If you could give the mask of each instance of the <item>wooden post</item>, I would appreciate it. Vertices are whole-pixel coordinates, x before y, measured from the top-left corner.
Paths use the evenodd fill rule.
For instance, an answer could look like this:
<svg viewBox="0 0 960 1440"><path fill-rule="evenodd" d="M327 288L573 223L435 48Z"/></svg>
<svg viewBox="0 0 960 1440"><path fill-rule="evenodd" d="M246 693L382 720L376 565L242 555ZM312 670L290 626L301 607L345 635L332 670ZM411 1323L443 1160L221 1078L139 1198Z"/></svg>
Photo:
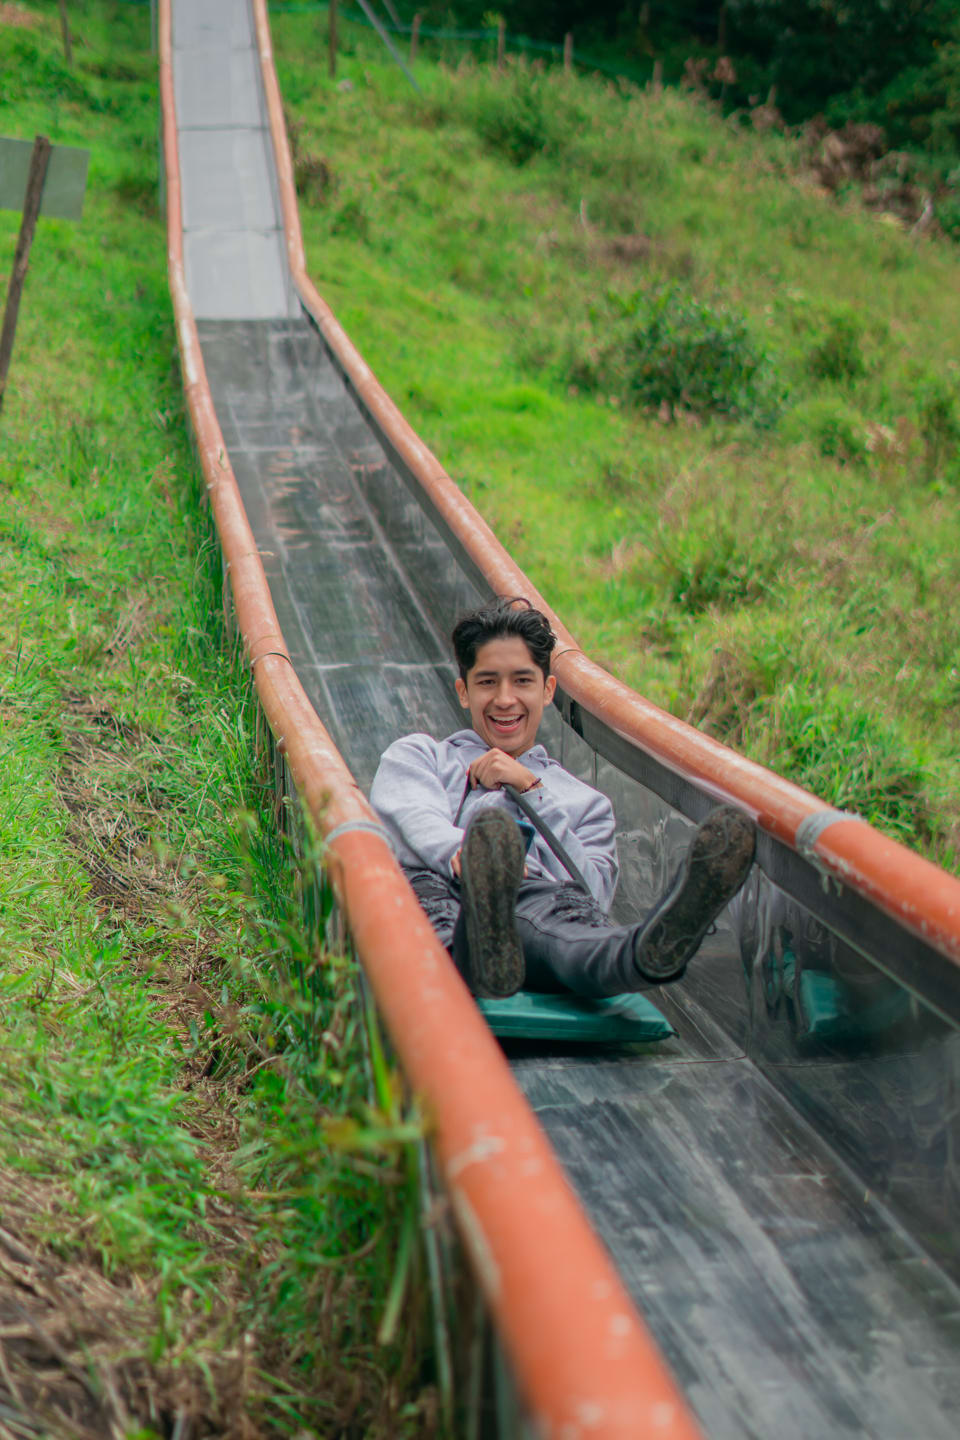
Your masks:
<svg viewBox="0 0 960 1440"><path fill-rule="evenodd" d="M0 340L0 411L2 408L8 373L12 355L20 301L29 260L29 256L41 205L51 147L48 137L37 135L34 142L25 196L23 213L7 295Z"/></svg>
<svg viewBox="0 0 960 1440"><path fill-rule="evenodd" d="M567 32L564 39L563 58L564 71L569 72L572 70L573 60L573 36L572 32Z"/></svg>
<svg viewBox="0 0 960 1440"><path fill-rule="evenodd" d="M72 68L73 60L72 43L69 26L66 5L66 0L58 0L62 34L62 39L66 63L68 67Z"/></svg>
<svg viewBox="0 0 960 1440"><path fill-rule="evenodd" d="M328 69L330 78L334 78L336 74L337 54L337 6L338 0L329 0L328 25Z"/></svg>
<svg viewBox="0 0 960 1440"><path fill-rule="evenodd" d="M504 68L506 43L506 23L502 15L498 20L497 53L497 66L500 71Z"/></svg>
<svg viewBox="0 0 960 1440"><path fill-rule="evenodd" d="M421 15L418 11L413 17L411 33L410 48L410 60L411 66L416 59L419 40L419 34L421 22Z"/></svg>
<svg viewBox="0 0 960 1440"><path fill-rule="evenodd" d="M662 85L663 65L661 59L656 59L654 63L652 81L652 91L655 96L659 96L662 92Z"/></svg>

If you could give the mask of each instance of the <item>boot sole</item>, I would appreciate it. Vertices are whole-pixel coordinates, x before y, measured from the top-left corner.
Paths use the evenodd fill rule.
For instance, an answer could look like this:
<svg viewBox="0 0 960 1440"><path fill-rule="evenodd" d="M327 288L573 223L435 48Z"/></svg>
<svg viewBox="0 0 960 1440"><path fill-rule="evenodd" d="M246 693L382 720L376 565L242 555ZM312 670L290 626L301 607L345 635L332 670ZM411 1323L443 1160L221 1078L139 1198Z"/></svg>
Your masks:
<svg viewBox="0 0 960 1440"><path fill-rule="evenodd" d="M680 870L669 891L638 936L635 944L634 963L641 976L648 981L661 982L679 978L701 943L709 927L741 887L750 871L755 851L756 832L753 822L743 813L731 807L721 807L709 814L696 831Z"/></svg>
<svg viewBox="0 0 960 1440"><path fill-rule="evenodd" d="M522 987L525 976L524 960L515 921L515 906L524 867L524 848L517 826L505 812L498 810L481 811L469 828L461 859L462 903L470 968L469 982L476 995L489 998L505 998Z"/></svg>

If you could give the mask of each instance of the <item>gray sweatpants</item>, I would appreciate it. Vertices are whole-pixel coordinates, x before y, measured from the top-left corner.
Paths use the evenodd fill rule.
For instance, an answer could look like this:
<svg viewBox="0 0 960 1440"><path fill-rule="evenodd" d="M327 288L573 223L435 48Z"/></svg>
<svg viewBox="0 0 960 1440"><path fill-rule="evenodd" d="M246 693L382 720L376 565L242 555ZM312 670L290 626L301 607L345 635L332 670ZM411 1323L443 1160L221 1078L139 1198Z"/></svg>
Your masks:
<svg viewBox="0 0 960 1440"><path fill-rule="evenodd" d="M526 967L525 989L543 994L571 991L585 997L596 998L652 988L635 969L633 962L634 940L641 925L615 926L596 903L575 885L530 878L522 880L516 904L516 922ZM439 939L452 956L461 973L467 973L465 927L461 917L460 884L425 868L404 872Z"/></svg>

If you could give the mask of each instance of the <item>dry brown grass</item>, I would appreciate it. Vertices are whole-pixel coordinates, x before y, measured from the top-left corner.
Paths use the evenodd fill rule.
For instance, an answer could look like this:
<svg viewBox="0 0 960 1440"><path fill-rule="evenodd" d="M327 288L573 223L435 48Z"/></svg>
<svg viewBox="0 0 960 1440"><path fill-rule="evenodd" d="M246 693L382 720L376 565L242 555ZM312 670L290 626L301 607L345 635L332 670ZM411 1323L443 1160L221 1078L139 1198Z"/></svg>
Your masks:
<svg viewBox="0 0 960 1440"><path fill-rule="evenodd" d="M149 1359L155 1320L156 1286L135 1273L107 1276L98 1265L80 1256L64 1262L51 1247L24 1241L41 1219L48 1228L69 1217L69 1196L22 1176L0 1176L0 1201L5 1222L0 1239L0 1433L18 1437L67 1436L82 1440L120 1440L147 1427L158 1435L227 1436L253 1440L264 1431L250 1416L251 1393L258 1387L253 1372L255 1349L249 1336L230 1334L229 1313L183 1315L182 1355L157 1364ZM221 1217L223 1247L241 1244L244 1237L237 1216Z"/></svg>

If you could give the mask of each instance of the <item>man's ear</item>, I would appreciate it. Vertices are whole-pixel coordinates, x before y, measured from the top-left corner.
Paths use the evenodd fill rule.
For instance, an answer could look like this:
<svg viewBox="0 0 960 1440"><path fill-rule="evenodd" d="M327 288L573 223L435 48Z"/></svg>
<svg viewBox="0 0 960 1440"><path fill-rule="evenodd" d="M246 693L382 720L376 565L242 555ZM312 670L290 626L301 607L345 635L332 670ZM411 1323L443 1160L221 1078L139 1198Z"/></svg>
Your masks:
<svg viewBox="0 0 960 1440"><path fill-rule="evenodd" d="M466 685L462 678L457 678L455 682L456 691L462 708L469 709L469 699Z"/></svg>
<svg viewBox="0 0 960 1440"><path fill-rule="evenodd" d="M545 679L545 704L551 704L557 687L557 678L552 674Z"/></svg>

